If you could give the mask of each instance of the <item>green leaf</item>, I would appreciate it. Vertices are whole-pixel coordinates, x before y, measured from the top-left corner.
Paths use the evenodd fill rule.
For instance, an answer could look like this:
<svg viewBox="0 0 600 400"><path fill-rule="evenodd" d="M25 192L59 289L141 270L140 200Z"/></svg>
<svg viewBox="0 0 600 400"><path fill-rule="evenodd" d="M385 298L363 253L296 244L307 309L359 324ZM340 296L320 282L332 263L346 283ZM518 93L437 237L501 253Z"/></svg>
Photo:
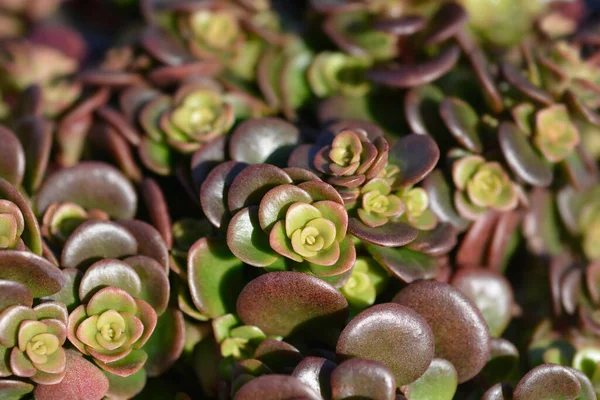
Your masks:
<svg viewBox="0 0 600 400"><path fill-rule="evenodd" d="M15 305L7 308L0 313L0 344L3 346L8 348L16 346L18 342L18 333L21 322L29 320L36 320L37 318L35 311L30 308L18 305Z"/></svg>
<svg viewBox="0 0 600 400"><path fill-rule="evenodd" d="M146 373L144 369L142 369L132 375L125 377L120 376L104 371L104 373L108 379L109 383L109 390L107 394L108 395L115 398L132 398L142 390L146 384Z"/></svg>
<svg viewBox="0 0 600 400"><path fill-rule="evenodd" d="M436 358L431 363L426 372L418 379L414 382L408 385L404 393L408 400L429 400L433 399L440 400L452 400L456 391L458 383L457 373L453 365L444 359Z"/></svg>
<svg viewBox="0 0 600 400"><path fill-rule="evenodd" d="M263 267L271 265L278 259L278 255L271 247L269 243L268 236L261 230L258 220L258 207L247 207L238 212L231 220L227 232L227 244L232 253L239 259L248 264L259 267Z"/></svg>
<svg viewBox="0 0 600 400"><path fill-rule="evenodd" d="M418 252L401 247L393 248L383 247L370 244L366 244L366 249L378 263L395 276L408 283L420 279L432 279L437 276L440 266L438 260L434 257Z"/></svg>
<svg viewBox="0 0 600 400"><path fill-rule="evenodd" d="M231 312L235 312L235 307L237 296L244 286L245 282L243 276L244 268L242 262L232 254L224 240L220 239L202 238L193 245L188 254L188 282L191 296L194 303L200 312L212 318Z"/></svg>

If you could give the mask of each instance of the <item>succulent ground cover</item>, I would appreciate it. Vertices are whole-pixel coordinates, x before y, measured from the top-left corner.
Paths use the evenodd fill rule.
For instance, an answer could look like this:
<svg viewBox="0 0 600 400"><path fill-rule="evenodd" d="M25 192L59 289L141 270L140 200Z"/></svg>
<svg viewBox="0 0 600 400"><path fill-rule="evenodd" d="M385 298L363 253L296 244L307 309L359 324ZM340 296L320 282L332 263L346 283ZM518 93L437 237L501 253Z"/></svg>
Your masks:
<svg viewBox="0 0 600 400"><path fill-rule="evenodd" d="M337 400L348 399L403 400L594 400L600 393L600 19L584 1L454 0L63 0L44 1L0 0L0 398L53 400L134 399Z"/></svg>

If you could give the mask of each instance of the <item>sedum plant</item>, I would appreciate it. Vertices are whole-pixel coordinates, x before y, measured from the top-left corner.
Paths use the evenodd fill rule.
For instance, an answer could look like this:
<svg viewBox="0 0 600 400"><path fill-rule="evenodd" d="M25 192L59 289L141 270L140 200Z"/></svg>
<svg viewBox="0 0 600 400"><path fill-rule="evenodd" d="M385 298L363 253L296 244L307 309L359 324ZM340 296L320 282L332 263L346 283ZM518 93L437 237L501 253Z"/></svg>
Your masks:
<svg viewBox="0 0 600 400"><path fill-rule="evenodd" d="M598 35L593 15L582 1L550 1L312 0L292 2L261 0L185 1L45 2L0 1L0 281L0 399L80 400L150 398L255 400L369 398L386 400L475 399L596 399L599 393L600 211Z"/></svg>

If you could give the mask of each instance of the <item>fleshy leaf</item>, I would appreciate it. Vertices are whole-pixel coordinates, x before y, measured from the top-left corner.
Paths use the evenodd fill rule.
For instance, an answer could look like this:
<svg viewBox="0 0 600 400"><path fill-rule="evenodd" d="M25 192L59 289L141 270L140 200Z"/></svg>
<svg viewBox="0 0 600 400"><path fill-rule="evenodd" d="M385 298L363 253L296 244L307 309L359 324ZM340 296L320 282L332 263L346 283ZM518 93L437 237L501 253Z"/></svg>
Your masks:
<svg viewBox="0 0 600 400"><path fill-rule="evenodd" d="M155 329L142 349L149 355L144 367L150 377L159 376L171 367L181 355L184 348L185 334L185 325L183 315L179 310L171 309L167 309L158 319Z"/></svg>
<svg viewBox="0 0 600 400"><path fill-rule="evenodd" d="M47 260L29 252L8 250L0 252L0 279L5 279L21 283L29 288L34 298L52 295L60 291L66 281L61 271Z"/></svg>
<svg viewBox="0 0 600 400"><path fill-rule="evenodd" d="M79 289L79 298L83 301L87 301L98 291L108 286L113 286L122 290L135 297L141 292L142 284L139 276L133 268L127 264L121 261L113 259L105 259L95 263L87 270L82 278Z"/></svg>
<svg viewBox="0 0 600 400"><path fill-rule="evenodd" d="M437 358L433 359L426 372L414 382L407 386L404 392L408 400L421 400L430 399L433 395L436 399L443 400L452 400L457 388L457 372L451 363L443 359Z"/></svg>
<svg viewBox="0 0 600 400"><path fill-rule="evenodd" d="M552 169L537 155L532 147L528 142L527 136L513 123L505 122L500 125L499 132L499 143L507 163L513 172L527 183L537 186L548 186L552 180Z"/></svg>
<svg viewBox="0 0 600 400"><path fill-rule="evenodd" d="M82 400L101 400L109 390L109 383L105 375L98 368L88 361L75 351L71 350L66 350L66 375L60 383L51 385L39 384L35 390L35 398L43 400L65 399Z"/></svg>
<svg viewBox="0 0 600 400"><path fill-rule="evenodd" d="M395 145L390 148L389 157L389 162L395 165L400 169L398 177L392 185L393 188L401 186L409 186L417 183L424 179L433 169L436 165L440 156L440 151L436 143L431 137L424 135L413 134L401 138Z"/></svg>
<svg viewBox="0 0 600 400"><path fill-rule="evenodd" d="M0 151L0 178L7 180L12 186L19 186L23 180L25 172L25 155L22 145L13 132L4 127L0 127L0 141L3 145Z"/></svg>
<svg viewBox="0 0 600 400"><path fill-rule="evenodd" d="M85 268L97 260L111 258L121 258L127 256L137 254L138 244L135 238L127 229L109 221L89 220L78 227L72 234L65 244L61 256L61 266L68 268Z"/></svg>
<svg viewBox="0 0 600 400"><path fill-rule="evenodd" d="M230 251L225 242L221 239L202 238L191 247L188 254L188 280L189 288L194 304L199 310L212 318L235 311L235 300L244 286L243 273L243 264Z"/></svg>
<svg viewBox="0 0 600 400"><path fill-rule="evenodd" d="M261 230L258 218L258 207L247 207L235 214L228 227L227 234L227 244L234 255L244 262L254 266L263 267L273 264L278 259L277 254L270 246L268 236Z"/></svg>
<svg viewBox="0 0 600 400"><path fill-rule="evenodd" d="M116 218L131 219L135 214L137 206L137 195L132 185L122 173L110 165L98 162L83 162L74 167L60 170L46 179L36 196L35 203L37 213L42 214L51 204L69 201L74 202L87 209L99 209L105 211L112 217Z"/></svg>
<svg viewBox="0 0 600 400"><path fill-rule="evenodd" d="M275 118L262 118L248 120L240 124L231 135L229 152L232 159L239 162L243 162L249 164L258 164L265 163L284 166L293 147L299 142L300 136L299 130L293 125L281 119Z"/></svg>
<svg viewBox="0 0 600 400"><path fill-rule="evenodd" d="M431 328L435 338L435 353L437 357L443 357L454 365L458 374L459 383L470 379L482 370L489 358L489 343L490 337L489 330L485 321L475 305L463 294L457 289L447 284L435 281L417 281L410 284L402 290L394 297L393 301L400 304L411 308L423 316Z"/></svg>
<svg viewBox="0 0 600 400"><path fill-rule="evenodd" d="M391 303L386 303L373 306L354 317L343 330L337 343L336 352L342 359L353 358L362 358L377 361L387 367L393 373L397 385L401 386L414 381L426 371L434 355L434 340L432 332L424 319L414 311L406 307ZM421 340L415 341L407 340L407 338L418 336Z"/></svg>
<svg viewBox="0 0 600 400"><path fill-rule="evenodd" d="M244 288L237 300L237 313L245 324L260 327L267 335L278 335L285 336L300 331L305 334L314 333L315 329L322 335L324 331L339 328L348 315L348 304L343 295L332 286L313 276L303 273L286 271L268 273L253 280ZM274 303L273 299L282 299Z"/></svg>

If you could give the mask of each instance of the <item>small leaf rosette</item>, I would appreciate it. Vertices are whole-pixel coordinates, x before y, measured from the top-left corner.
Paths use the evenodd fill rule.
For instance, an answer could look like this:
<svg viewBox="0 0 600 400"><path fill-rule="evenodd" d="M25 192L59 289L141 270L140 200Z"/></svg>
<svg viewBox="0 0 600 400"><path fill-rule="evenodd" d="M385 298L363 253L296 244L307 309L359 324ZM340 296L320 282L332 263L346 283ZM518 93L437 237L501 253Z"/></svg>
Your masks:
<svg viewBox="0 0 600 400"><path fill-rule="evenodd" d="M220 353L223 358L219 366L221 374L231 377L232 367L239 361L253 358L255 351L262 341L266 339L267 335L258 327L249 325L245 325L240 321L238 317L232 314L227 314L212 320L213 331L220 350Z"/></svg>
<svg viewBox="0 0 600 400"><path fill-rule="evenodd" d="M345 285L340 289L342 293L346 298L350 306L350 308L354 313L359 312L375 303L376 296L384 290L387 285L389 276L381 266L371 258L365 257L357 257L352 273Z"/></svg>
<svg viewBox="0 0 600 400"><path fill-rule="evenodd" d="M313 174L308 171L292 168L285 170L266 164L259 164L246 167L235 177L229 187L225 189L227 195L209 189L215 187L212 182L218 182L231 172L240 163L231 162L215 168L204 184L201 194L206 215L225 214L224 197L227 201L227 212L233 215L227 228L227 245L237 258L250 265L258 267L280 267L304 268L319 276L335 276L351 270L355 257L354 245L347 235L348 217L341 198L333 187L321 181ZM217 221L223 218L212 218Z"/></svg>
<svg viewBox="0 0 600 400"><path fill-rule="evenodd" d="M370 89L370 84L366 79L366 70L370 67L371 63L370 59L351 56L344 53L334 52L322 52L315 57L307 72L308 81L312 91L318 98L327 97L332 95L339 94L346 96L362 96L367 94Z"/></svg>
<svg viewBox="0 0 600 400"><path fill-rule="evenodd" d="M357 188L368 180L376 177L385 167L387 162L389 146L386 140L380 136L375 137L373 141L369 139L367 132L361 129L346 129L339 132L333 139L330 145L322 147L314 157L314 168L324 175L324 180L334 186L339 188L342 196L347 205L352 205L361 193Z"/></svg>
<svg viewBox="0 0 600 400"><path fill-rule="evenodd" d="M92 356L97 365L106 371L119 376L127 377L141 370L148 356L141 348L150 337L156 325L157 318L156 311L144 300L134 298L125 291L115 287L107 287L100 290L91 297L87 303L79 306L69 315L68 328L68 338L83 354Z"/></svg>
<svg viewBox="0 0 600 400"><path fill-rule="evenodd" d="M534 142L538 149L549 162L558 162L563 160L571 154L580 141L580 135L577 127L570 119L567 109L564 105L553 105L537 112L536 117L536 132L534 138Z"/></svg>
<svg viewBox="0 0 600 400"><path fill-rule="evenodd" d="M429 207L429 194L422 188L418 187L416 188L409 186L396 193L396 194L401 200L405 207L405 211L401 216L401 220L420 230L430 230L435 228L438 222L438 218Z"/></svg>
<svg viewBox="0 0 600 400"><path fill-rule="evenodd" d="M180 34L188 38L188 44L192 52L201 58L208 58L226 55L233 55L243 43L244 39L243 30L237 15L233 9L221 8L223 9L209 9L199 10L184 16L179 19Z"/></svg>
<svg viewBox="0 0 600 400"><path fill-rule="evenodd" d="M365 224L371 227L376 227L384 225L391 219L395 219L401 216L405 210L405 205L399 197L391 193L391 185L382 178L376 178L367 182L361 189L361 195L360 206L357 211L360 218Z"/></svg>
<svg viewBox="0 0 600 400"><path fill-rule="evenodd" d="M216 87L209 85L188 85L180 88L171 99L169 96L158 96L146 104L140 111L141 124L148 140L141 145L142 159L147 158L151 160L159 153L159 149L167 145L181 152L187 153L197 150L202 144L227 133L232 126L235 119L233 106L225 100L222 92Z"/></svg>
<svg viewBox="0 0 600 400"><path fill-rule="evenodd" d="M482 156L470 155L461 158L454 163L452 171L453 180L456 187L455 198L455 205L461 214L466 218L475 220L489 209L501 211L508 211L514 209L518 203L518 195L516 186L511 180L504 168L498 162L487 162Z"/></svg>
<svg viewBox="0 0 600 400"><path fill-rule="evenodd" d="M0 46L0 76L2 80L1 86L4 90L18 93L35 84L40 86L43 100L43 110L47 116L52 117L59 115L74 103L83 91L80 84L64 78L75 73L78 68L78 61L52 47L27 41L20 41L9 41ZM37 68L43 64L46 68Z"/></svg>
<svg viewBox="0 0 600 400"><path fill-rule="evenodd" d="M5 308L0 315L0 323L3 327L0 331L0 350L3 355L0 365L0 372L2 377L7 377L13 375L23 378L28 378L38 384L55 384L60 382L65 375L65 352L63 348L67 336L67 310L63 303L49 302L32 308L21 305L15 305Z"/></svg>
<svg viewBox="0 0 600 400"><path fill-rule="evenodd" d="M24 230L24 218L22 213L18 207L12 202L5 200L0 200L0 249L15 249L19 243L19 240Z"/></svg>

